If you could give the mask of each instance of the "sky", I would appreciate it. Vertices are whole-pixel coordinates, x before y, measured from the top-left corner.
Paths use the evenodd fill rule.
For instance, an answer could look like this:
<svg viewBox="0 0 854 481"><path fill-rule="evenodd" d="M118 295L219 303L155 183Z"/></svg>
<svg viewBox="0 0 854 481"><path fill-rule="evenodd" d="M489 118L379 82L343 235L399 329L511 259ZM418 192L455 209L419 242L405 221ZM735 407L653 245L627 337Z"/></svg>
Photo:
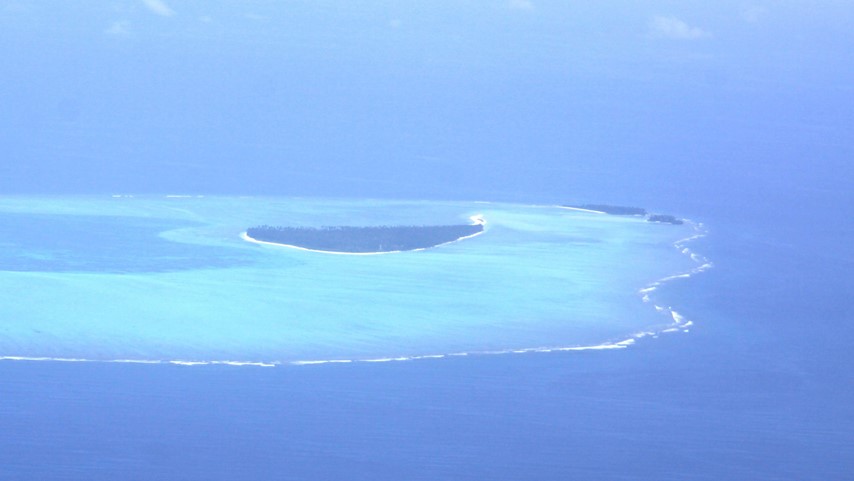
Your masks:
<svg viewBox="0 0 854 481"><path fill-rule="evenodd" d="M0 193L198 193L551 201L658 201L692 196L712 203L723 190L741 192L744 198L817 194L846 188L852 178L854 108L854 10L848 2L758 1L583 1L501 0L409 2L385 1L257 1L231 2L146 0L66 2L13 0L0 3L0 146Z"/></svg>

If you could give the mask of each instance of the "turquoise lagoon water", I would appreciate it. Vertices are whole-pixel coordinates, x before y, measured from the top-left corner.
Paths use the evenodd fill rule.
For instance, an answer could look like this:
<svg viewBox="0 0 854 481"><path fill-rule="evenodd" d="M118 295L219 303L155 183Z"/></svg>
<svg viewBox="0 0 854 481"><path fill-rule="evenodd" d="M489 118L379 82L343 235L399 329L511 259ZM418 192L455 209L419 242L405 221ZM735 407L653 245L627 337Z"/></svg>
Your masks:
<svg viewBox="0 0 854 481"><path fill-rule="evenodd" d="M223 362L271 365L337 361L372 361L568 349L623 348L643 337L689 329L690 321L677 313L679 306L657 305L655 289L710 267L706 259L690 250L690 240L702 234L702 226L651 224L640 218L605 215L550 206L473 202L400 201L274 198L152 196L22 197L0 199L0 316L3 320L0 354L3 359L35 359L199 363ZM422 225L468 222L473 215L482 215L488 224L483 235L427 250L376 255L335 255L246 242L239 236L247 227L260 224L289 225Z"/></svg>

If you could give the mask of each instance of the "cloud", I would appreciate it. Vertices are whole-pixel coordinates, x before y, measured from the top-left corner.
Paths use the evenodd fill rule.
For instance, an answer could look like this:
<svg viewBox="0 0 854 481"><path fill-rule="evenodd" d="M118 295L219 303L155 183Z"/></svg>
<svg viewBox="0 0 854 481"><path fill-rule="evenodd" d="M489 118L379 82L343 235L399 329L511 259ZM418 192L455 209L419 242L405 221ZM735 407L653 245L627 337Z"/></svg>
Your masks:
<svg viewBox="0 0 854 481"><path fill-rule="evenodd" d="M104 32L109 35L121 36L125 36L130 35L130 23L127 21L116 21L109 26Z"/></svg>
<svg viewBox="0 0 854 481"><path fill-rule="evenodd" d="M172 16L176 13L162 0L142 0L146 7L153 13L162 16Z"/></svg>
<svg viewBox="0 0 854 481"><path fill-rule="evenodd" d="M711 36L709 33L697 27L693 27L676 17L672 16L655 16L650 23L650 34L655 37L675 39L685 39L692 40Z"/></svg>
<svg viewBox="0 0 854 481"><path fill-rule="evenodd" d="M529 0L509 0L507 4L509 8L519 10L533 10L535 5Z"/></svg>

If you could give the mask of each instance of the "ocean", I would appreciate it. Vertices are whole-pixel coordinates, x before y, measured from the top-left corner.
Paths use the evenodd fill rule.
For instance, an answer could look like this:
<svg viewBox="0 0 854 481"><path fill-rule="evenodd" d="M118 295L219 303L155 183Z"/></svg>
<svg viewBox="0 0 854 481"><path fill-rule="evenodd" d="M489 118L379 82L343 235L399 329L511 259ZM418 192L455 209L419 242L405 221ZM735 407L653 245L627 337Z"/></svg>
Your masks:
<svg viewBox="0 0 854 481"><path fill-rule="evenodd" d="M845 479L851 466L846 448L851 445L850 390L846 389L847 353L844 316L830 280L844 278L843 268L819 255L787 259L815 236L792 225L771 229L731 216L710 219L705 237L691 241L691 250L711 258L715 268L656 288L654 303L677 309L694 322L690 327L636 338L623 348L536 352L525 348L598 345L667 325L634 288L627 299L605 298L598 304L566 297L572 311L603 309L625 323L598 322L579 330L529 317L527 329L499 332L518 316L513 305L554 281L561 286L586 271L570 262L556 266L550 256L566 235L571 223L607 222L601 238L636 242L626 250L600 252L595 247L582 258L602 254L606 266L619 254L632 257L626 277L658 265L657 278L691 269L694 262L671 244L691 227L652 224L634 219L513 204L284 199L102 198L5 199L4 208L67 215L107 213L112 224L100 225L83 215L81 235L92 238L92 224L112 232L119 212L141 229L124 231L128 242L162 227L164 212L175 212L167 238L210 244L211 253L147 250L148 259L127 260L126 251L111 258L104 246L78 255L103 264L85 267L106 277L94 282L98 308L90 307L73 281L35 301L10 277L33 274L4 270L4 310L24 299L22 312L42 315L38 336L29 323L5 325L4 355L77 359L163 361L155 364L10 360L1 361L4 435L0 463L4 479L551 479ZM252 320L261 316L263 338L277 335L251 295L270 281L263 275L239 298L229 297L193 322L211 321L188 335L200 342L168 342L182 337L188 327L136 308L110 319L97 319L109 305L129 305L120 285L130 276L137 285L147 276L171 289L205 279L202 291L216 288L218 271L240 286L232 274L247 269L295 269L294 264L332 263L335 271L354 261L385 262L430 252L373 256L339 256L256 246L238 239L240 202L256 207L249 216L276 213L307 223L326 212L364 219L413 215L425 220L483 214L491 228L483 235L430 253L457 257L468 272L467 256L486 269L482 255L500 247L486 242L504 223L518 249L531 249L553 268L542 277L483 301L484 314L442 325L445 307L429 313L424 326L386 305L379 332L322 318L336 343L311 330L279 340L278 358L253 333ZM138 303L162 303L179 312L192 288L177 301L148 286ZM83 274L60 263L55 273L38 264L40 282ZM343 359L385 359L406 357L403 361L306 364L292 361ZM451 279L447 282L477 283L496 274L471 268L475 279ZM591 249L591 239L571 238L571 249ZM362 310L360 292L345 303L349 312ZM172 286L178 269L198 276ZM263 365L209 364L227 360L258 362ZM249 317L239 317L227 304L248 309ZM188 258L228 265L188 265ZM33 249L6 233L4 241ZM511 312L505 321L487 308ZM658 257L653 264L643 263L640 255ZM558 311L562 319L579 322L566 311ZM446 329L453 339L430 336ZM638 239L626 234L634 229L647 235ZM228 322L243 325L245 337ZM445 356L410 359L427 353ZM617 282L619 270L607 274Z"/></svg>
<svg viewBox="0 0 854 481"><path fill-rule="evenodd" d="M0 418L0 480L637 480L841 480L854 478L853 318L854 158L852 7L846 2L607 2L528 0L401 2L199 2L193 1L41 2L18 0L0 6ZM485 234L427 251L373 256L339 256L252 244L239 238L242 230L257 224L465 224L476 214L488 221ZM635 206L691 220L681 227L561 209L554 206L588 203Z"/></svg>

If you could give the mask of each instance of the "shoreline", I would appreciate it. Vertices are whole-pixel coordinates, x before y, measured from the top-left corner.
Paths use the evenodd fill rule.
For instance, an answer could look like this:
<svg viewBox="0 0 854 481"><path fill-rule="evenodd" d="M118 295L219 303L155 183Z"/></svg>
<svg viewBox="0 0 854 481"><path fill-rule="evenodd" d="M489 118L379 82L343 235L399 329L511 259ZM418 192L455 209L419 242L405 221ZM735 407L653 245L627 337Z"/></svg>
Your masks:
<svg viewBox="0 0 854 481"><path fill-rule="evenodd" d="M240 238L245 241L257 244L290 248L303 251L337 255L349 255L366 256L423 251L450 244L475 237L484 233L487 222L481 213L469 217L473 225L480 225L484 227L481 231L446 242L429 247L420 248L408 250L381 251L377 252L357 252L331 251L314 249L293 245L264 241L252 238L245 231L240 234Z"/></svg>

